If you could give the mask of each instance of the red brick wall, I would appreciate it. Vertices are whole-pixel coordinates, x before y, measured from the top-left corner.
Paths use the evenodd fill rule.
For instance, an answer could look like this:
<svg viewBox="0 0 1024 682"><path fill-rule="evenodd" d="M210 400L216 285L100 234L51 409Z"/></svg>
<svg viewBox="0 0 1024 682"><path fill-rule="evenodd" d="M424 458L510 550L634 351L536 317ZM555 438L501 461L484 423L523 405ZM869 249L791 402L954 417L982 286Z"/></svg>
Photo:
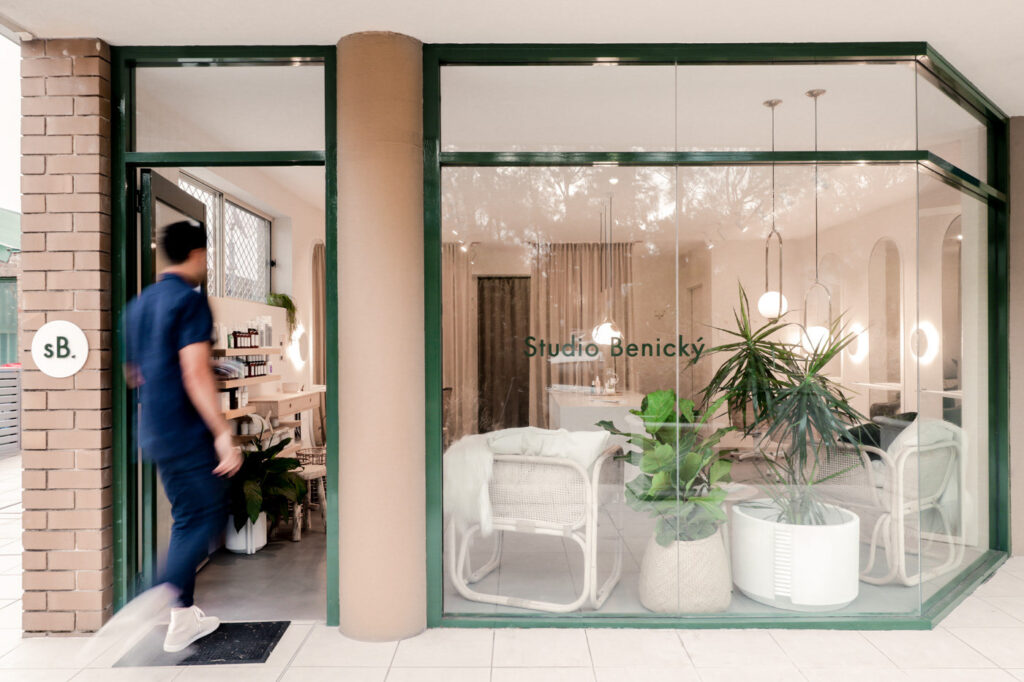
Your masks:
<svg viewBox="0 0 1024 682"><path fill-rule="evenodd" d="M19 287L20 334L23 368L23 627L29 633L89 632L98 628L112 610L112 546L110 240L110 69L108 45L93 39L31 41L22 44L22 274ZM29 350L34 331L50 320L69 320L83 328L91 348L84 369L73 377L56 380L35 370Z"/></svg>

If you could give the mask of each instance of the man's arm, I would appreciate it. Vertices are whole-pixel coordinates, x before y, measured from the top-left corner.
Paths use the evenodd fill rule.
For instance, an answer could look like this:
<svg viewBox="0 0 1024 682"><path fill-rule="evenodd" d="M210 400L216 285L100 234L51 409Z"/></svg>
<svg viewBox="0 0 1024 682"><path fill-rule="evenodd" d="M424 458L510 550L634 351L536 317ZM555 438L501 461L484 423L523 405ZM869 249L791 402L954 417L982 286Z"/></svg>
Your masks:
<svg viewBox="0 0 1024 682"><path fill-rule="evenodd" d="M179 349L179 358L185 390L195 408L215 438L215 446L220 462L213 472L218 475L234 475L240 467L242 462L240 450L231 443L231 430L221 411L214 378L210 363L210 343L205 341L190 344Z"/></svg>

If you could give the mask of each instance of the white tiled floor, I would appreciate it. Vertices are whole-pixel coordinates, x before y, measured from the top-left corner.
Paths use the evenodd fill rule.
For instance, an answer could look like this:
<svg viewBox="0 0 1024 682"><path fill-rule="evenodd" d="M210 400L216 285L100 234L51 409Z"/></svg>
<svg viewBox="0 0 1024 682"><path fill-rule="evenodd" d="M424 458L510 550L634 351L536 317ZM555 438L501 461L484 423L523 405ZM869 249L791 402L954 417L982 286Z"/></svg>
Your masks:
<svg viewBox="0 0 1024 682"><path fill-rule="evenodd" d="M20 460L0 458L0 680L21 682L146 681L200 682L243 679L247 682L305 682L328 679L349 682L643 682L654 680L685 682L999 682L1024 681L1024 557L1009 560L991 581L964 602L934 631L683 630L577 629L435 629L401 642L365 643L343 637L336 629L309 622L293 622L265 665L164 668L110 668L114 656L101 650L83 655L88 638L20 638L20 494L4 488L5 480L18 479Z"/></svg>

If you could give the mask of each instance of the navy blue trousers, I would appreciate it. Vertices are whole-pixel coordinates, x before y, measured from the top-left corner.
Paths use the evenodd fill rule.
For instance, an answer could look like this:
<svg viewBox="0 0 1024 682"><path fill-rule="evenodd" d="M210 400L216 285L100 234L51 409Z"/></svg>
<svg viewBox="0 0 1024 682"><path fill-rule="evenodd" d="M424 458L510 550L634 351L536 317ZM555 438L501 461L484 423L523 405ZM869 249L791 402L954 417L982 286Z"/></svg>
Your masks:
<svg viewBox="0 0 1024 682"><path fill-rule="evenodd" d="M173 521L164 574L161 581L173 585L179 592L179 605L184 607L193 606L196 568L208 556L212 543L223 533L226 524L228 480L216 476L211 472L216 465L216 456L207 459L197 457L188 462L176 461L157 464L163 486L171 506Z"/></svg>

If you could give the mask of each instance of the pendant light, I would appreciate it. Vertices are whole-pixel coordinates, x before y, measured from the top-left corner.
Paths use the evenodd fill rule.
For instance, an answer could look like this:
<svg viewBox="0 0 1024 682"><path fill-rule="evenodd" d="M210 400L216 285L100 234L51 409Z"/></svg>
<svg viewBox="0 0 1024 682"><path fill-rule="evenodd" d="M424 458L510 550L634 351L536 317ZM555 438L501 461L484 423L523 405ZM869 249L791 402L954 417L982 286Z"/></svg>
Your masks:
<svg viewBox="0 0 1024 682"><path fill-rule="evenodd" d="M815 276L814 281L805 294L803 310L803 335L802 344L807 353L813 353L828 343L832 324L832 299L830 289L819 279L819 165L815 156L814 171L814 238ZM828 307L828 319L825 326L818 324L808 326L808 299L815 288L825 293ZM818 98L827 92L823 89L813 89L804 93L814 101L814 150L816 156L818 151Z"/></svg>
<svg viewBox="0 0 1024 682"><path fill-rule="evenodd" d="M771 320L776 320L783 316L788 310L788 302L782 292L783 252L783 244L781 234L776 230L775 185L775 174L776 168L773 161L771 168L771 197L772 201L771 212L771 229L765 241L765 290L758 300L757 305L758 312L764 317ZM773 237L777 240L779 252L778 261L778 290L769 289L769 248ZM771 99L762 103L771 110L771 151L775 152L775 108L783 101L779 99Z"/></svg>
<svg viewBox="0 0 1024 682"><path fill-rule="evenodd" d="M592 329L592 340L599 345L610 345L615 338L621 341L623 334L612 318L613 259L612 252L613 239L612 194L608 194L607 209L602 211L601 218L601 240L604 245L604 287L606 294L606 308L604 318Z"/></svg>

